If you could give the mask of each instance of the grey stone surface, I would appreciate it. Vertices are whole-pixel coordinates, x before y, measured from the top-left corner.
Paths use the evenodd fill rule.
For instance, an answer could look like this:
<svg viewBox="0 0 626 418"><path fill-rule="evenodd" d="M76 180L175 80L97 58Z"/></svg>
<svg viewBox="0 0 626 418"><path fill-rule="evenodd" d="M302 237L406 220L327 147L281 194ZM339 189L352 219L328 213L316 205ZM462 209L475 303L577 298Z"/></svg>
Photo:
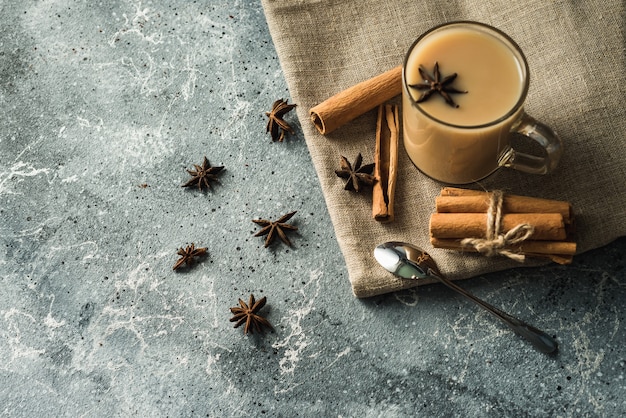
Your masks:
<svg viewBox="0 0 626 418"><path fill-rule="evenodd" d="M624 239L576 258L572 265L513 270L468 280L463 287L557 336L562 348L556 356L543 356L483 312L438 285L364 300L354 298L315 174L294 113L287 117L298 131L282 143L272 143L265 133L265 113L275 99L289 96L259 2L216 0L206 2L113 0L105 2L57 1L0 2L0 396L0 415L15 417L78 416L481 416L623 416L626 412L626 387ZM229 308L251 293L269 298L264 312L277 330L264 336L244 336L241 329L232 329ZM279 244L265 249L251 218L277 217L294 209L298 233L291 235L295 248ZM179 187L188 179L186 170L206 156L212 164L226 167L214 189L205 193ZM172 272L177 249L192 242L210 251L194 268Z"/></svg>

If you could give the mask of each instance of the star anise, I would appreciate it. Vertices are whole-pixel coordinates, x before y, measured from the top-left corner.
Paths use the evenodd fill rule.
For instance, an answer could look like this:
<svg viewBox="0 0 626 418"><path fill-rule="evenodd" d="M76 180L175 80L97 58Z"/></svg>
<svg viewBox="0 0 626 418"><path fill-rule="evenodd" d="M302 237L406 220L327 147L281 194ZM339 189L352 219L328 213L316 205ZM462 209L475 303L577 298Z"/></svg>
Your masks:
<svg viewBox="0 0 626 418"><path fill-rule="evenodd" d="M253 220L251 221L264 227L253 236L260 236L267 235L264 246L267 247L274 241L277 235L286 245L291 246L293 245L286 235L285 230L290 231L295 231L299 229L297 227L286 223L297 211L293 211L284 215L275 221L260 219Z"/></svg>
<svg viewBox="0 0 626 418"><path fill-rule="evenodd" d="M450 106L458 108L460 106L455 103L449 93L458 94L463 94L468 92L466 91L461 91L456 89L450 85L457 78L457 72L442 79L441 78L438 62L435 62L434 73L432 76L420 65L419 72L424 80L424 83L410 85L408 86L420 90L426 90L416 102L419 103L426 101L435 93L440 94Z"/></svg>
<svg viewBox="0 0 626 418"><path fill-rule="evenodd" d="M195 248L195 243L183 248L178 249L177 254L182 257L177 261L173 267L173 270L177 270L179 268L184 264L190 266L195 262L194 258L202 256L206 254L208 248Z"/></svg>
<svg viewBox="0 0 626 418"><path fill-rule="evenodd" d="M256 302L253 294L250 294L248 305L241 299L239 299L239 307L231 307L230 310L234 315L230 320L231 323L237 321L233 328L236 328L245 323L244 330L244 334L253 333L256 331L258 333L263 333L265 328L272 330L274 329L268 320L258 314L258 311L265 306L267 298L263 297Z"/></svg>
<svg viewBox="0 0 626 418"><path fill-rule="evenodd" d="M353 168L349 161L343 155L340 162L341 170L335 170L336 175L347 180L344 189L359 192L361 189L362 185L372 186L375 182L375 178L372 174L374 169L374 163L361 166L362 162L362 155L359 153L355 161Z"/></svg>
<svg viewBox="0 0 626 418"><path fill-rule="evenodd" d="M279 99L273 103L272 110L265 113L269 118L265 131L271 134L272 141L277 141L282 142L287 131L293 135L294 131L288 123L284 121L283 116L297 106L296 104L289 104L281 99Z"/></svg>
<svg viewBox="0 0 626 418"><path fill-rule="evenodd" d="M197 185L198 189L202 191L206 187L207 189L211 189L211 181L217 181L217 175L221 172L224 167L222 166L212 167L205 156L202 165L198 165L194 164L195 170L185 170L193 177L180 187L189 187Z"/></svg>

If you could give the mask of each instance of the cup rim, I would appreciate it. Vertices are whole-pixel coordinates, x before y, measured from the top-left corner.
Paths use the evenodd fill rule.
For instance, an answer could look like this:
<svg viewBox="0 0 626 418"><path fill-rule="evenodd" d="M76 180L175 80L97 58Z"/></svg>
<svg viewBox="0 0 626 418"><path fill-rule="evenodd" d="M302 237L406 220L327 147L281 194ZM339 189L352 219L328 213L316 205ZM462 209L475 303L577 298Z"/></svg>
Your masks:
<svg viewBox="0 0 626 418"><path fill-rule="evenodd" d="M477 129L484 128L496 125L508 119L520 111L526 99L530 83L530 74L527 60L522 50L519 46L511 37L501 30L487 24L481 22L468 20L458 20L444 23L434 26L420 35L412 44L405 55L402 68L402 80L403 88L408 96L412 106L426 117L438 123L449 127L463 129ZM512 108L499 118L484 124L476 125L459 125L441 120L433 116L424 110L417 102L409 90L406 79L406 66L408 59L412 52L419 42L432 33L451 26L475 26L496 34L503 41L520 56L524 74L524 79L522 91L518 100Z"/></svg>

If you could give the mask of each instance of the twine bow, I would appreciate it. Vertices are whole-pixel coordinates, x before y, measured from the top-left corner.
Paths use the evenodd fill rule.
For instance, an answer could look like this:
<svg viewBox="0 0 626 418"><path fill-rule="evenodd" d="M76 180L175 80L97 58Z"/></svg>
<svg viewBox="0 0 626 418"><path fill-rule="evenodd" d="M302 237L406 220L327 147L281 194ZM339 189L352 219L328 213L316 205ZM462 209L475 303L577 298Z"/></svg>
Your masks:
<svg viewBox="0 0 626 418"><path fill-rule="evenodd" d="M503 197L503 191L496 190L492 194L489 207L487 213L487 231L486 238L466 238L461 241L462 246L472 247L481 253L489 257L497 255L502 255L522 263L525 259L525 255L518 252L511 251L508 247L523 242L532 236L534 229L532 225L525 223L516 226L504 234L501 233Z"/></svg>

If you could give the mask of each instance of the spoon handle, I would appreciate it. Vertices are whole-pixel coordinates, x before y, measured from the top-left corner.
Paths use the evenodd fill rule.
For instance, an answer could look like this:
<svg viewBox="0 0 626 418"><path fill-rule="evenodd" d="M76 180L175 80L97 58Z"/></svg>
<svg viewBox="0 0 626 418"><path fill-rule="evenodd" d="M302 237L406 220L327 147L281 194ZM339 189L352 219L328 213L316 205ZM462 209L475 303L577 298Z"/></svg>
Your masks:
<svg viewBox="0 0 626 418"><path fill-rule="evenodd" d="M486 302L478 298L464 289L460 287L444 276L440 274L430 271L430 276L439 280L448 287L464 296L486 310L499 319L519 335L527 339L535 348L544 353L549 354L558 350L558 343L550 336L546 333L506 313Z"/></svg>

